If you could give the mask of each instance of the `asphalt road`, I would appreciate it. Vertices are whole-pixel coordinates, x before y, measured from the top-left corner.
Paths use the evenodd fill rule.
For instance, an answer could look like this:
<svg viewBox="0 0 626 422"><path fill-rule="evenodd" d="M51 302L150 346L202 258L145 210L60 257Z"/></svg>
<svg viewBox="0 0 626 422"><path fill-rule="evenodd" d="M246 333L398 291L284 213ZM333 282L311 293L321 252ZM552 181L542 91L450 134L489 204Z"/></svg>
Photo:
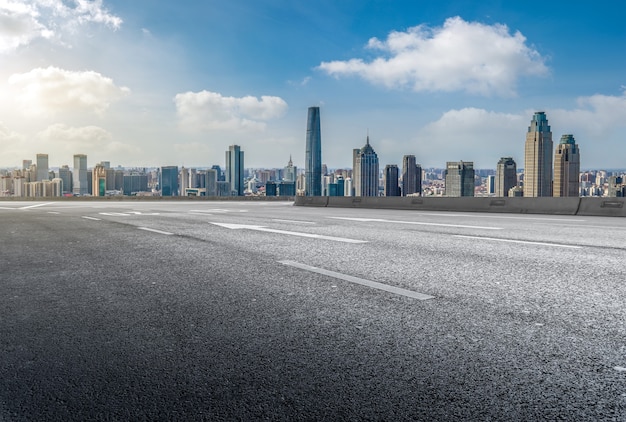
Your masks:
<svg viewBox="0 0 626 422"><path fill-rule="evenodd" d="M626 421L626 219L617 218L484 214L292 207L288 202L0 202L0 421L169 420L607 420Z"/></svg>

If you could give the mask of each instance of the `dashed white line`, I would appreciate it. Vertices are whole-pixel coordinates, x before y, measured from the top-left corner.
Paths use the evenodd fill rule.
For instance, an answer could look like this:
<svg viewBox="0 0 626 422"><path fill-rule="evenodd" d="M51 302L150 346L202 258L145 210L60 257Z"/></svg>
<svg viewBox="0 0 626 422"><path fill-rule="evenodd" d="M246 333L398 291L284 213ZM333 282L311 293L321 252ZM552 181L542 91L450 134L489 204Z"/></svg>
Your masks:
<svg viewBox="0 0 626 422"><path fill-rule="evenodd" d="M82 216L82 218L95 221L101 221L101 219L93 217L87 216Z"/></svg>
<svg viewBox="0 0 626 422"><path fill-rule="evenodd" d="M327 240L340 242L357 244L360 243L368 243L368 241L322 235L316 234L297 232L273 229L268 228L263 226L222 223L218 223L212 222L211 224L230 229L237 230L250 230L294 236Z"/></svg>
<svg viewBox="0 0 626 422"><path fill-rule="evenodd" d="M281 264L328 276L368 287L420 300L434 299L434 296L424 294L401 288L373 281L352 276L300 263L292 261L279 261Z"/></svg>
<svg viewBox="0 0 626 422"><path fill-rule="evenodd" d="M59 214L61 214L59 212L49 211L46 213L51 214L56 214L54 215Z"/></svg>
<svg viewBox="0 0 626 422"><path fill-rule="evenodd" d="M23 210L40 207L53 204L55 203L51 202L50 203L46 203L36 204L22 207L18 208Z"/></svg>
<svg viewBox="0 0 626 422"><path fill-rule="evenodd" d="M581 246L552 243L532 241L528 241L509 239L496 238L475 236L459 235L453 235L454 237L472 239L483 240L500 242L525 244L546 246L566 248L575 249L581 249Z"/></svg>
<svg viewBox="0 0 626 422"><path fill-rule="evenodd" d="M447 224L443 223L429 223L425 222L405 221L399 221L382 219L368 218L335 217L330 217L328 218L335 219L352 221L363 222L377 222L399 224L417 225L428 226L446 227L459 228L466 228L488 230L502 230L502 228L498 227L475 226L471 225Z"/></svg>
<svg viewBox="0 0 626 422"><path fill-rule="evenodd" d="M156 233L166 235L173 235L173 233L150 228L144 227L136 227L140 230L142 230Z"/></svg>

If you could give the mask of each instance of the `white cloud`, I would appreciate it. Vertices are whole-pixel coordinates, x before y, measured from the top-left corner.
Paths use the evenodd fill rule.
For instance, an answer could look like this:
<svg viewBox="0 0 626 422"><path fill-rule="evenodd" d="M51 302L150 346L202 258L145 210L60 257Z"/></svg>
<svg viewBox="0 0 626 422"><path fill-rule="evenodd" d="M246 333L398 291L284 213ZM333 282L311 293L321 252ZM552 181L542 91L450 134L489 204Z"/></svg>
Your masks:
<svg viewBox="0 0 626 422"><path fill-rule="evenodd" d="M382 52L380 56L369 62L356 58L345 61L322 62L318 68L335 77L356 75L372 83L391 88L409 88L415 91L463 91L473 94L511 96L515 94L516 81L523 76L541 76L549 73L542 56L534 49L526 45L526 39L519 31L511 35L506 24L487 25L475 22L467 22L459 17L448 18L442 27L432 28L422 25L410 28L405 32L393 31L384 41L374 38L369 40L367 48Z"/></svg>
<svg viewBox="0 0 626 422"><path fill-rule="evenodd" d="M111 104L130 92L128 88L116 86L112 80L94 71L82 71L78 72L65 70L54 67L38 68L26 73L13 75L8 79L9 84L19 89L17 100L29 114L53 114L60 111L74 111L85 110L94 112L99 114L104 112Z"/></svg>
<svg viewBox="0 0 626 422"><path fill-rule="evenodd" d="M55 39L63 44L70 35L74 35L79 27L92 23L104 25L113 29L118 29L122 23L122 19L110 13L103 5L101 0L34 0L27 2L11 0L0 0L0 53L12 51L21 46L27 45L38 38Z"/></svg>
<svg viewBox="0 0 626 422"><path fill-rule="evenodd" d="M266 120L278 118L284 115L288 107L286 102L281 98L272 96L263 96L259 99L252 96L238 97L225 97L218 93L206 91L199 92L189 92L177 94L174 99L182 128L193 130L242 130L259 131L264 130Z"/></svg>
<svg viewBox="0 0 626 422"><path fill-rule="evenodd" d="M118 141L114 141L111 133L101 127L95 126L72 127L64 124L57 123L50 126L37 134L36 138L55 151L65 151L69 154L84 153L93 156L107 156L107 154L136 153L140 150L135 147Z"/></svg>

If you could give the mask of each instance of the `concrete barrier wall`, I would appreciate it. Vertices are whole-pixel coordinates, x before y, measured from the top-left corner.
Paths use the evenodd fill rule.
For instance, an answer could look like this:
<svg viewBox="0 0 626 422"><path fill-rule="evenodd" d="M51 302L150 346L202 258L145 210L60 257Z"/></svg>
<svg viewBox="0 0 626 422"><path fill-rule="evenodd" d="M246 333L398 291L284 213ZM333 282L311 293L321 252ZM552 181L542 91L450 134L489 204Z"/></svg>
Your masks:
<svg viewBox="0 0 626 422"><path fill-rule="evenodd" d="M563 198L547 197L537 198L509 197L505 198L485 197L335 197L295 197L295 206L305 206L355 208L395 209L431 211L478 212L572 215L607 216L626 216L626 198Z"/></svg>

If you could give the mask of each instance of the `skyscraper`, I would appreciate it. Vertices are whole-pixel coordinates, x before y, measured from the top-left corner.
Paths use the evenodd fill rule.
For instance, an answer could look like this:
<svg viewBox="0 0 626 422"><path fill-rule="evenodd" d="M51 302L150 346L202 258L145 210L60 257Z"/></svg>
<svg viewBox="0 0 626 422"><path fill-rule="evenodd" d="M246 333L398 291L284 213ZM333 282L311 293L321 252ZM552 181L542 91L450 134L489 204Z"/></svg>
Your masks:
<svg viewBox="0 0 626 422"><path fill-rule="evenodd" d="M294 182L296 181L297 173L297 167L293 165L293 162L291 156L290 157L288 164L284 169L284 171L283 180L289 182Z"/></svg>
<svg viewBox="0 0 626 422"><path fill-rule="evenodd" d="M178 182L178 166L165 166L161 167L160 178L159 183L161 191L161 196L177 196L179 191Z"/></svg>
<svg viewBox="0 0 626 422"><path fill-rule="evenodd" d="M473 162L461 162L447 162L445 173L445 196L450 197L474 196L474 182L475 172L473 166Z"/></svg>
<svg viewBox="0 0 626 422"><path fill-rule="evenodd" d="M421 166L416 163L415 155L406 155L403 157L402 172L402 196L405 196L416 193L421 194L422 174Z"/></svg>
<svg viewBox="0 0 626 422"><path fill-rule="evenodd" d="M578 145L575 142L573 135L567 134L561 137L560 143L556 147L554 163L554 178L553 195L556 197L579 197L579 191L580 158Z"/></svg>
<svg viewBox="0 0 626 422"><path fill-rule="evenodd" d="M384 196L400 196L399 177L399 170L397 165L386 165L384 173Z"/></svg>
<svg viewBox="0 0 626 422"><path fill-rule="evenodd" d="M226 157L225 170L226 180L230 185L231 196L244 196L244 153L238 145L231 145L226 153Z"/></svg>
<svg viewBox="0 0 626 422"><path fill-rule="evenodd" d="M106 193L106 168L100 163L93 168L92 175L92 196L103 197Z"/></svg>
<svg viewBox="0 0 626 422"><path fill-rule="evenodd" d="M322 169L321 146L320 111L318 107L309 107L308 112L306 139L305 181L305 196L322 196Z"/></svg>
<svg viewBox="0 0 626 422"><path fill-rule="evenodd" d="M188 169L183 166L181 169L180 173L179 188L179 196L187 196L187 188L189 188L189 169Z"/></svg>
<svg viewBox="0 0 626 422"><path fill-rule="evenodd" d="M48 154L36 154L37 174L37 181L42 181L49 180L49 173Z"/></svg>
<svg viewBox="0 0 626 422"><path fill-rule="evenodd" d="M353 150L353 185L355 196L378 196L378 192L379 188L378 184L379 168L378 156L370 144L369 140L369 136L366 137L366 145L359 149Z"/></svg>
<svg viewBox="0 0 626 422"><path fill-rule="evenodd" d="M73 191L74 195L87 195L89 191L87 168L87 156L83 154L74 154L73 175Z"/></svg>
<svg viewBox="0 0 626 422"><path fill-rule="evenodd" d="M526 136L525 150L524 179L524 197L539 197L552 196L552 154L553 148L552 135L545 112L536 112L533 117Z"/></svg>
<svg viewBox="0 0 626 422"><path fill-rule="evenodd" d="M515 161L510 157L502 157L497 164L495 180L495 197L507 197L509 190L517 185L517 170Z"/></svg>
<svg viewBox="0 0 626 422"><path fill-rule="evenodd" d="M72 193L72 173L70 170L68 165L64 165L59 168L58 172L58 176L62 181L62 189L63 193Z"/></svg>

